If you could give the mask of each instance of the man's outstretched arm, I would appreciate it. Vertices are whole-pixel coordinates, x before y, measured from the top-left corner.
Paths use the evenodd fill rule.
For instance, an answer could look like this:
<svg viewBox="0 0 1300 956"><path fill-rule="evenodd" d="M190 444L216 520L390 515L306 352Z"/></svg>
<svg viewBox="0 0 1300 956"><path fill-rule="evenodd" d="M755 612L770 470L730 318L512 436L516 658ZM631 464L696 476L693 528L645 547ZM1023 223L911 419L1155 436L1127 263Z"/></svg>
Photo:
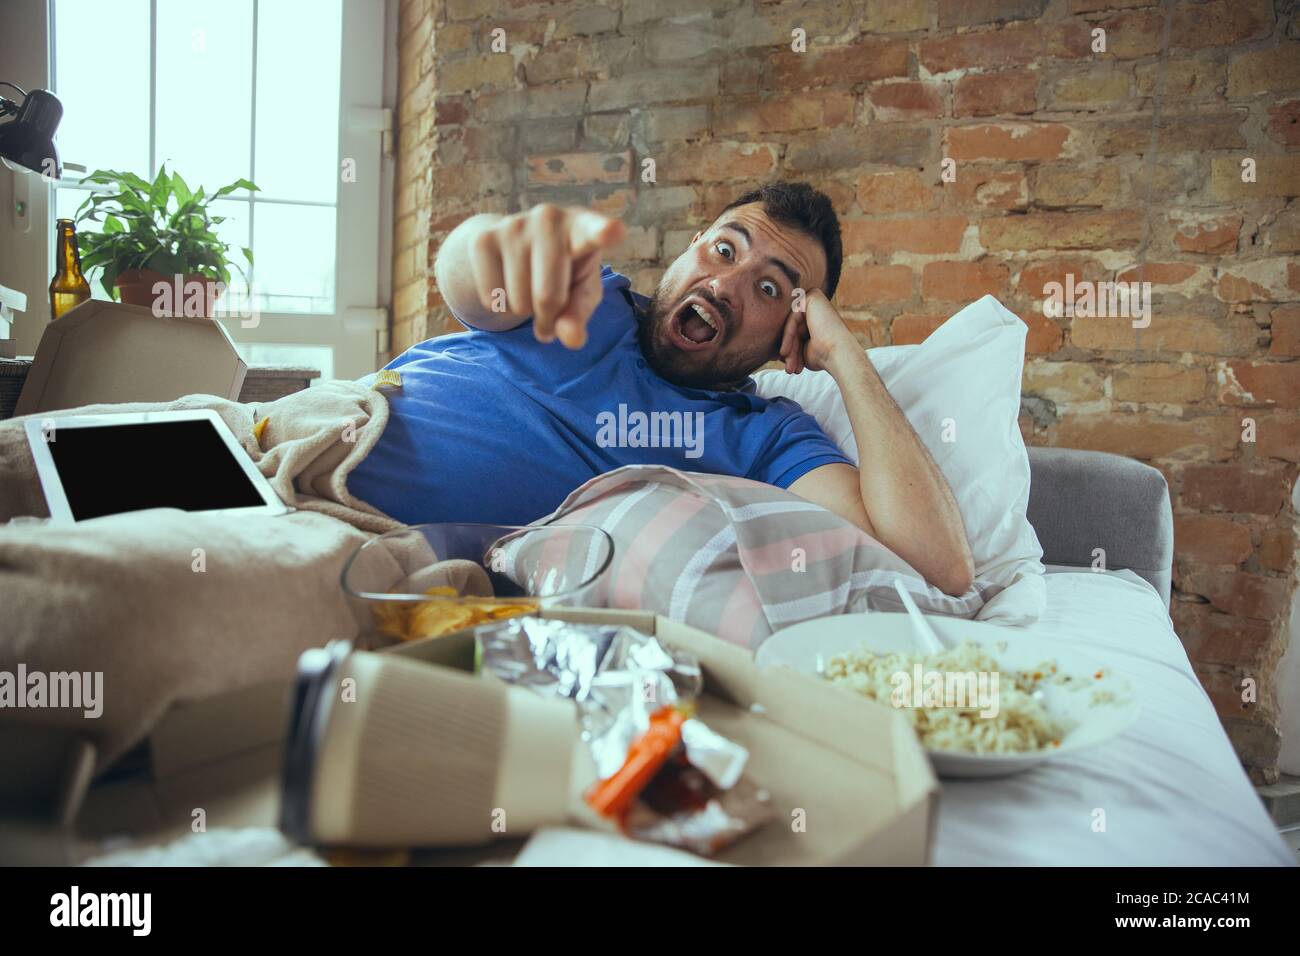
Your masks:
<svg viewBox="0 0 1300 956"><path fill-rule="evenodd" d="M808 295L806 312L807 342L798 329L787 335L782 356L801 348L800 365L829 372L839 387L855 436L860 463L859 468L843 463L822 466L803 475L791 485L790 491L836 512L873 535L923 575L926 580L949 595L964 594L973 581L973 562L960 511L945 479L862 349L821 291Z"/></svg>
<svg viewBox="0 0 1300 956"><path fill-rule="evenodd" d="M453 313L466 325L486 331L506 331L533 317L535 337L546 343L557 337L569 348L579 348L586 342L585 325L602 297L600 277L602 255L623 240L625 225L591 210L543 204L514 215L482 214L471 217L455 228L440 247L435 263L435 274L442 296Z"/></svg>

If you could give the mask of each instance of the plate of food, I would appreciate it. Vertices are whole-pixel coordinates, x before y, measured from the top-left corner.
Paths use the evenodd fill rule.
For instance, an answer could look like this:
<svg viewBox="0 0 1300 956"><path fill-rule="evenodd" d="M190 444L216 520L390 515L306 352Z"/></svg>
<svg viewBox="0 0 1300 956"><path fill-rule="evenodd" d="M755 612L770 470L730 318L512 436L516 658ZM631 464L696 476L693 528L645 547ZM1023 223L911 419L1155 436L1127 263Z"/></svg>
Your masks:
<svg viewBox="0 0 1300 956"><path fill-rule="evenodd" d="M1012 774L1114 739L1136 720L1140 707L1133 687L1097 657L1068 648L1044 646L1041 640L999 626L954 618L925 617L943 647L927 646L908 614L877 612L816 619L779 631L762 644L755 657L759 666L786 666L899 709L916 730L938 774L945 777L988 777Z"/></svg>

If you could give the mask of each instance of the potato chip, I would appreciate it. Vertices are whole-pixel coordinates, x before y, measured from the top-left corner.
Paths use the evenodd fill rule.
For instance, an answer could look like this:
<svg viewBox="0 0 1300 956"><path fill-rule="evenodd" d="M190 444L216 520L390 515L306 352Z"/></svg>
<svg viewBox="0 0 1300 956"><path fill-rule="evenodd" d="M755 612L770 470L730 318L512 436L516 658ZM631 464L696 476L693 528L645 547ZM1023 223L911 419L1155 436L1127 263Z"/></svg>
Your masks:
<svg viewBox="0 0 1300 956"><path fill-rule="evenodd" d="M471 625L474 621L476 615L474 609L448 601L432 601L417 605L408 619L407 640L440 636Z"/></svg>
<svg viewBox="0 0 1300 956"><path fill-rule="evenodd" d="M516 599L508 600L488 598L460 598L454 588L443 586L430 587L425 593L433 599L422 602L380 603L373 606L372 612L377 630L383 635L406 641L443 636L462 629L505 618L536 613L539 603Z"/></svg>
<svg viewBox="0 0 1300 956"><path fill-rule="evenodd" d="M372 604L372 615L376 630L386 636L403 640L407 640L408 618L411 604L383 601Z"/></svg>

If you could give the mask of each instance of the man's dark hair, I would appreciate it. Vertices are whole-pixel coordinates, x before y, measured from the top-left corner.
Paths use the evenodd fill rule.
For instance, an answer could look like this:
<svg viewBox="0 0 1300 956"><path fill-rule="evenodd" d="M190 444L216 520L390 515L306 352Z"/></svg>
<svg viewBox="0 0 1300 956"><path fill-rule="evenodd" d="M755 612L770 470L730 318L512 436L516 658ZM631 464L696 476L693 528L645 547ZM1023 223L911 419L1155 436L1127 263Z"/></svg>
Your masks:
<svg viewBox="0 0 1300 956"><path fill-rule="evenodd" d="M775 222L796 228L819 241L824 250L827 262L827 274L823 289L828 298L833 297L840 277L843 256L839 223L831 202L826 195L804 182L772 182L746 193L730 203L723 211L755 202L761 203L765 214Z"/></svg>

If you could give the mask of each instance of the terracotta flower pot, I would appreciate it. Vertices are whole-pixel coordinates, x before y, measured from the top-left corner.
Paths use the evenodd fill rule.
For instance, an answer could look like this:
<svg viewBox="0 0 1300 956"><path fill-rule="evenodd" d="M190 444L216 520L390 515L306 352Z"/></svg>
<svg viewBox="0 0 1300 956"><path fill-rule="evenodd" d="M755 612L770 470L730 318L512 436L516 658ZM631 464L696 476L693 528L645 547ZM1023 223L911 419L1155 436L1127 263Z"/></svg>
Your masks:
<svg viewBox="0 0 1300 956"><path fill-rule="evenodd" d="M114 283L122 303L150 308L155 314L177 316L190 315L213 316L216 302L223 290L218 285L217 281L198 274L186 274L178 285L175 276L168 276L151 269L132 269L120 273ZM155 291L162 282L166 288ZM196 291L196 285L202 287L202 293Z"/></svg>

